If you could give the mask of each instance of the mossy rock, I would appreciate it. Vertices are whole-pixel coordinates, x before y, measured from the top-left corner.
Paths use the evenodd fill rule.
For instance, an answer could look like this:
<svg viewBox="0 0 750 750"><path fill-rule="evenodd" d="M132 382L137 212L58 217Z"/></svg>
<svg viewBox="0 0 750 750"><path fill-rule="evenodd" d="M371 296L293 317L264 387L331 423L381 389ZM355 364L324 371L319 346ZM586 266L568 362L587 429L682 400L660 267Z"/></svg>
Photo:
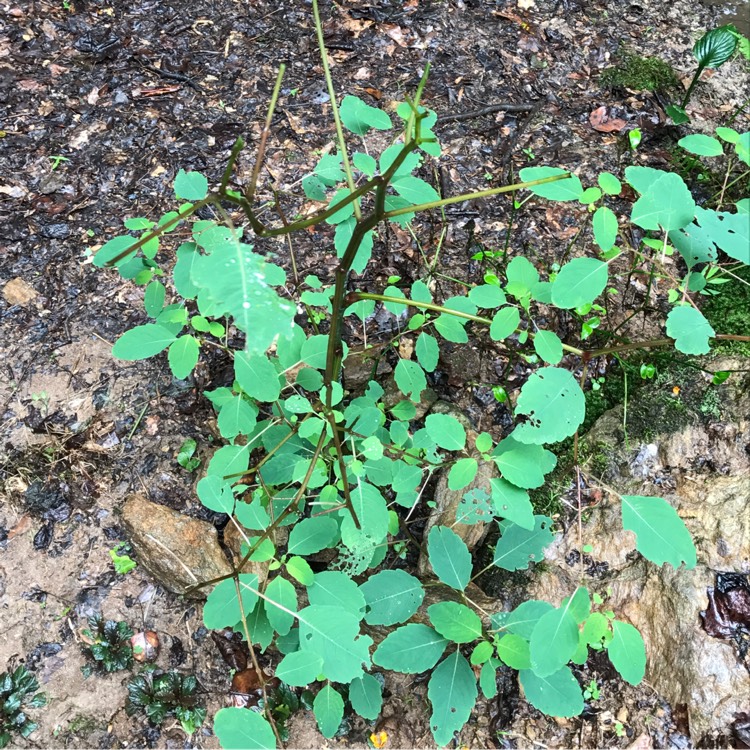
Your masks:
<svg viewBox="0 0 750 750"><path fill-rule="evenodd" d="M639 91L665 91L679 87L679 81L672 67L660 58L654 57L641 57L634 54L626 53L618 60L614 66L603 71L600 80L602 86L611 89L629 89Z"/></svg>

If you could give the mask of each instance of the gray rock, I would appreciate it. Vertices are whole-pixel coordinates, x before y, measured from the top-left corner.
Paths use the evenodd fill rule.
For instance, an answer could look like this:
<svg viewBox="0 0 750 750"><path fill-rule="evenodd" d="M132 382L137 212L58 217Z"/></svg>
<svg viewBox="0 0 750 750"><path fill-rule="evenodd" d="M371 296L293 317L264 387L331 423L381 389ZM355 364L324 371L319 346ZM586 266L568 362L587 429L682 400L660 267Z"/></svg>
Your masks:
<svg viewBox="0 0 750 750"><path fill-rule="evenodd" d="M163 506L150 502L141 495L133 495L127 499L121 510L121 517L128 539L134 550L138 562L165 588L177 594L185 594L192 586L233 572L219 545L215 528L206 522L191 518ZM206 587L192 592L190 596L197 599L206 598L210 588Z"/></svg>

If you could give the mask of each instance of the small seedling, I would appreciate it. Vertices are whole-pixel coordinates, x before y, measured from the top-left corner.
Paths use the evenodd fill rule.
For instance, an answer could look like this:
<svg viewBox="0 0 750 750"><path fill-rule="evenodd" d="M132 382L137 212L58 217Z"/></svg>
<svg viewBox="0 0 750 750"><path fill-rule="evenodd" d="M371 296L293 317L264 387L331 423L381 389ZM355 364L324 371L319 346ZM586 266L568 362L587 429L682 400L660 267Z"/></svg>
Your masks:
<svg viewBox="0 0 750 750"><path fill-rule="evenodd" d="M48 157L51 162L52 162L51 167L52 171L55 171L62 162L68 162L70 159L61 155L53 155Z"/></svg>
<svg viewBox="0 0 750 750"><path fill-rule="evenodd" d="M89 627L80 633L86 649L95 660L95 666L87 665L82 668L85 676L89 676L97 667L107 672L113 672L130 668L133 662L133 653L130 641L134 633L125 621L104 620L101 614L89 619Z"/></svg>
<svg viewBox="0 0 750 750"><path fill-rule="evenodd" d="M188 472L194 472L200 465L200 459L194 457L198 443L193 438L187 438L182 444L178 452L177 459L178 464Z"/></svg>
<svg viewBox="0 0 750 750"><path fill-rule="evenodd" d="M648 363L643 363L640 368L640 374L641 378L645 380L649 380L654 378L656 374L656 369L655 365Z"/></svg>
<svg viewBox="0 0 750 750"><path fill-rule="evenodd" d="M137 567L137 563L127 554L119 554L121 551L127 553L130 549L129 545L123 542L119 544L113 549L109 551L109 554L115 567L115 571L120 575L124 575L132 571Z"/></svg>
<svg viewBox="0 0 750 750"><path fill-rule="evenodd" d="M37 723L30 721L25 709L32 709L41 707L46 704L46 697L42 692L36 693L39 688L39 683L23 664L12 672L3 672L0 676L0 748L8 747L13 738L13 734L17 733L24 738L28 738L38 727Z"/></svg>
<svg viewBox="0 0 750 750"><path fill-rule="evenodd" d="M600 697L600 690L597 683L596 679L592 679L589 684L585 687L583 695L585 700L592 700L597 701Z"/></svg>
<svg viewBox="0 0 750 750"><path fill-rule="evenodd" d="M191 736L206 718L206 709L197 705L197 679L191 675L182 675L175 671L160 673L145 672L134 677L128 684L128 699L125 710L130 716L143 709L151 724L160 725L169 714L175 716L187 734Z"/></svg>

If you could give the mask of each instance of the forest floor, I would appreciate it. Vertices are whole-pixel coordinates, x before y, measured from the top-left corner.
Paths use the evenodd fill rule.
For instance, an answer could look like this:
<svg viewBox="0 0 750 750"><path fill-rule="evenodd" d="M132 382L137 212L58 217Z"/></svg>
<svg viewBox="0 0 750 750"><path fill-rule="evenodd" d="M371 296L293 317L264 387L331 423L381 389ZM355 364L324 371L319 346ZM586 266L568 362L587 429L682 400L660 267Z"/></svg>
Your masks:
<svg viewBox="0 0 750 750"><path fill-rule="evenodd" d="M80 631L96 612L160 634L160 666L196 675L210 715L225 703L230 690L229 668L202 623L201 606L164 591L139 567L124 576L116 572L109 552L126 539L116 513L132 492L223 529L226 519L201 507L193 488L201 473L179 466L176 455L186 440L195 439L204 465L216 436L213 410L199 390L227 384L227 363L217 358L198 371L198 381L173 381L164 356L132 365L111 359L110 346L122 332L142 321L140 289L90 265L93 252L121 230L124 217L156 217L173 207L172 180L179 169L198 170L217 183L236 137L246 136L252 154L280 62L288 65L261 181L286 195L300 194L298 183L333 141L328 101L317 52L310 4L301 0L132 0L0 0L0 623L0 672L24 662L38 677L50 705L34 714L41 726L22 747L217 747L209 723L189 739L174 720L158 728L124 713L128 673L85 677ZM510 183L524 165L555 165L575 172L589 186L604 169L617 174L630 162L673 168L674 143L683 133L665 122L665 94L603 87L599 76L629 51L666 60L684 85L693 74L692 44L707 28L742 19L748 4L610 0L359 0L323 6L326 39L337 89L388 110L416 85L427 61L433 66L423 101L440 115L436 131L445 152L438 166L422 175L448 194ZM563 203L528 207L507 236L512 201L498 198L457 205L418 224L419 245L407 231L393 229L376 244L376 259L357 283L360 288L380 292L392 275L410 283L439 251L444 297L452 293L451 277L477 283L489 268L471 256L484 249L521 248L547 265L559 259L579 230L580 211ZM647 688L613 693L584 718L557 722L531 710L510 685L495 702L482 703L465 743L476 747L631 746L650 721L654 746L687 747L692 739L673 708ZM492 396L498 376L491 353L478 346L456 358L448 351L432 386L483 430L509 422L509 411ZM692 128L705 133L726 120L746 96L746 76L735 60L703 79L691 104ZM425 687L406 683L385 709L383 722L394 746L432 746L422 702L406 698ZM329 281L336 263L326 229L299 238L295 250L300 278L311 272ZM297 726L291 745L312 748L322 741L309 724ZM328 745L364 743L374 727L354 724L349 735ZM638 126L644 135L635 158L628 150L626 132ZM521 366L504 372L507 390L517 388L526 372ZM602 714L630 730L602 732ZM250 158L241 161L239 181L249 176ZM284 253L283 244L261 244L262 249ZM369 339L392 336L375 325ZM533 717L518 735L519 716ZM291 213L303 205L289 196ZM748 130L745 114L734 125ZM652 334L647 320L637 333Z"/></svg>

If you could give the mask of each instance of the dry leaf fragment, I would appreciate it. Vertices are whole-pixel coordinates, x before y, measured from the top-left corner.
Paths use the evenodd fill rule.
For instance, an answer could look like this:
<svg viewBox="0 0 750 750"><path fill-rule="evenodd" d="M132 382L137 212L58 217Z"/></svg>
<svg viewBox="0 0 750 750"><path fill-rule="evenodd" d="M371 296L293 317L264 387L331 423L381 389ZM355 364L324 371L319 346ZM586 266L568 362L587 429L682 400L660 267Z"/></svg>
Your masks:
<svg viewBox="0 0 750 750"><path fill-rule="evenodd" d="M17 305L26 306L37 297L37 291L21 277L16 277L7 283L3 289L3 295L9 305Z"/></svg>
<svg viewBox="0 0 750 750"><path fill-rule="evenodd" d="M600 132L618 132L624 129L628 125L625 121L619 118L611 117L608 108L604 105L591 112L589 118L589 122L594 129Z"/></svg>

